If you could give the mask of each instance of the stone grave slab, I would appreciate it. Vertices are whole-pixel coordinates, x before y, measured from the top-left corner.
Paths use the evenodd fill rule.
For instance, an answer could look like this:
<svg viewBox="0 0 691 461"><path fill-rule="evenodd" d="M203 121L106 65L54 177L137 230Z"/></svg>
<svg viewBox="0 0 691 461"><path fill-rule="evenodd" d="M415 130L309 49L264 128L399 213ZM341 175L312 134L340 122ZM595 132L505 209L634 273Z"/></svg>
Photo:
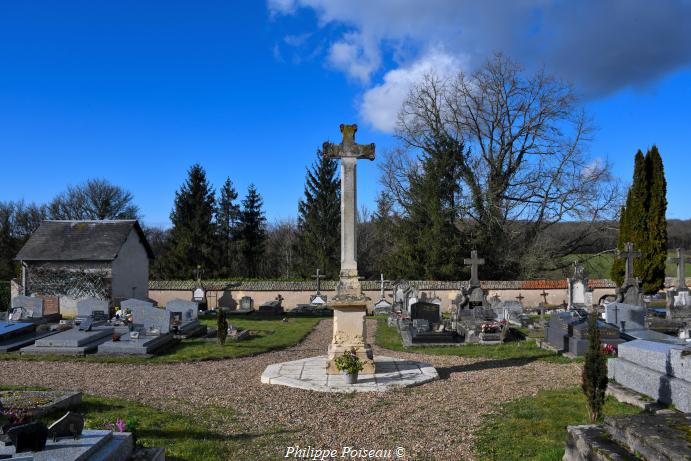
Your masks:
<svg viewBox="0 0 691 461"><path fill-rule="evenodd" d="M109 303L107 300L103 300L92 298L87 298L77 302L77 317L93 317L95 318L99 316L98 314L94 315L95 311L97 313L99 312L103 314L107 317L109 316Z"/></svg>
<svg viewBox="0 0 691 461"><path fill-rule="evenodd" d="M145 335L150 335L158 331L158 334L166 334L170 332L171 326L171 313L163 309L158 308L147 302L148 305L138 304L140 305L132 305L131 309L132 313L132 322L136 328L142 329Z"/></svg>
<svg viewBox="0 0 691 461"><path fill-rule="evenodd" d="M40 354L44 353L53 354L76 355L83 355L95 351L99 345L111 339L114 329L113 327L98 326L89 331L84 331L73 328L38 340L32 345L21 349L21 354Z"/></svg>
<svg viewBox="0 0 691 461"><path fill-rule="evenodd" d="M15 323L0 322L0 353L15 351L32 344L37 340L58 333L58 331L43 328L37 329L36 324L32 323L21 322Z"/></svg>
<svg viewBox="0 0 691 461"><path fill-rule="evenodd" d="M25 456L33 456L33 461L92 460L126 461L131 458L134 447L132 433L114 433L108 430L84 430L78 440L66 438L60 439L56 441L48 440L43 451L21 453ZM0 455L15 455L15 446L0 447Z"/></svg>
<svg viewBox="0 0 691 461"><path fill-rule="evenodd" d="M22 390L0 391L0 401L4 407L11 408L19 408L29 413L32 417L37 418L43 415L57 410L70 408L79 405L82 400L82 393L73 391L44 391Z"/></svg>
<svg viewBox="0 0 691 461"><path fill-rule="evenodd" d="M152 355L170 346L174 343L174 338L172 334L168 333L157 336L141 336L137 338L132 338L128 335L124 335L117 341L110 340L98 346L98 355L132 355L147 356Z"/></svg>

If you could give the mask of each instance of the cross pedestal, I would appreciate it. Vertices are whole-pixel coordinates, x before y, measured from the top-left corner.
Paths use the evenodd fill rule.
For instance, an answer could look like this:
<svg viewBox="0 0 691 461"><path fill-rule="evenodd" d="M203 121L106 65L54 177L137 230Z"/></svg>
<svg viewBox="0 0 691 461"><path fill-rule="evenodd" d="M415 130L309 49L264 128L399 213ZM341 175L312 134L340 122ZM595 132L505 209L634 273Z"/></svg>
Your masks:
<svg viewBox="0 0 691 461"><path fill-rule="evenodd" d="M358 159L374 160L374 144L362 145L354 143L357 125L339 125L343 137L341 144L323 143L323 155L328 158L341 159L341 264L340 277L336 295L328 305L334 310L333 337L328 352L327 374L340 374L335 366L334 359L347 351L355 350L363 365L362 374L374 374L374 363L371 347L366 342L366 326L365 322L368 298L363 294L358 275L356 256L357 241L356 236L356 187L357 179L356 168Z"/></svg>

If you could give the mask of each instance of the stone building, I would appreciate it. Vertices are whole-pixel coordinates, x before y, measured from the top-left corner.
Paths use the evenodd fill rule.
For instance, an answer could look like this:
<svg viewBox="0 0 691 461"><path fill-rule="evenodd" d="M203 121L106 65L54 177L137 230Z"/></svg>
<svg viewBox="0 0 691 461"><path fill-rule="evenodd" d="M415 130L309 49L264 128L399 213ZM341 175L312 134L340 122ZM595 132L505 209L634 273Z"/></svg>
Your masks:
<svg viewBox="0 0 691 461"><path fill-rule="evenodd" d="M89 221L58 221L44 220L16 256L22 267L22 276L18 284L19 294L54 297L58 299L61 313L68 316L76 315L76 302L87 297L111 300L115 303L122 299L133 298L148 299L149 265L154 255L137 220Z"/></svg>

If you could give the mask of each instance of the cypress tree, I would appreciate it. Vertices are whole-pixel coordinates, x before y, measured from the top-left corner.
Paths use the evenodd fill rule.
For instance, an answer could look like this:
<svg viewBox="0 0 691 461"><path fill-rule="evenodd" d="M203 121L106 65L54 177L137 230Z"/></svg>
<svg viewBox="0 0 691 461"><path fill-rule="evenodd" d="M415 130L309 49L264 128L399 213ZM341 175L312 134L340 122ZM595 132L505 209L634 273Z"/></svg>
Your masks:
<svg viewBox="0 0 691 461"><path fill-rule="evenodd" d="M657 147L653 146L645 155L640 150L636 153L633 182L628 192L626 204L621 213L617 248L622 251L626 242L632 242L642 257L634 261L634 275L640 279L645 293L655 293L664 287L665 271L667 255L666 186L663 163ZM618 284L622 283L624 275L624 260L616 260L612 267L611 277Z"/></svg>
<svg viewBox="0 0 691 461"><path fill-rule="evenodd" d="M174 207L170 216L172 227L170 232L169 249L166 254L164 269L168 277L179 278L192 278L198 265L208 273L213 273L215 268L213 251L215 228L213 221L214 211L214 191L207 181L205 171L199 164L195 164L188 170L188 178L176 193Z"/></svg>
<svg viewBox="0 0 691 461"><path fill-rule="evenodd" d="M228 331L228 327L229 327L226 314L223 308L219 308L216 310L217 314L217 337L221 345L225 345L227 337Z"/></svg>
<svg viewBox="0 0 691 461"><path fill-rule="evenodd" d="M585 360L582 375L582 380L581 387L586 397L590 418L592 423L598 421L601 417L605 399L605 395L608 381L607 372L607 359L602 349L599 329L597 327L597 314L593 312L588 315L588 323L589 347L585 356Z"/></svg>
<svg viewBox="0 0 691 461"><path fill-rule="evenodd" d="M646 155L649 184L649 200L647 212L647 244L646 253L642 253L642 271L641 278L643 282L643 290L647 293L655 293L664 288L668 241L666 213L667 208L666 189L666 182L663 163L657 147L653 145Z"/></svg>
<svg viewBox="0 0 691 461"><path fill-rule="evenodd" d="M624 251L626 242L631 242L641 254L645 254L647 226L647 210L649 200L648 185L648 176L645 157L639 149L635 156L633 180L628 192L626 203L620 217L620 226L617 244L617 250ZM617 257L612 267L611 278L619 285L623 282L624 274L624 262ZM642 257L634 262L634 275L639 276Z"/></svg>
<svg viewBox="0 0 691 461"><path fill-rule="evenodd" d="M232 271L237 262L236 245L238 237L238 232L240 216L240 206L234 201L239 197L229 177L221 188L216 208L217 243L219 251L219 258L217 275L223 277L228 277L232 275Z"/></svg>
<svg viewBox="0 0 691 461"><path fill-rule="evenodd" d="M336 160L324 157L321 150L317 150L317 159L307 171L305 181L304 198L298 203L297 246L297 253L299 257L299 271L303 277L309 276L318 267L327 277L334 278L338 276L340 265L340 180L337 174L338 165Z"/></svg>
<svg viewBox="0 0 691 461"><path fill-rule="evenodd" d="M245 198L242 203L243 208L240 214L240 244L244 267L244 275L253 278L259 276L260 272L261 261L264 255L266 239L267 239L266 226L266 220L263 209L263 201L254 184L250 184Z"/></svg>

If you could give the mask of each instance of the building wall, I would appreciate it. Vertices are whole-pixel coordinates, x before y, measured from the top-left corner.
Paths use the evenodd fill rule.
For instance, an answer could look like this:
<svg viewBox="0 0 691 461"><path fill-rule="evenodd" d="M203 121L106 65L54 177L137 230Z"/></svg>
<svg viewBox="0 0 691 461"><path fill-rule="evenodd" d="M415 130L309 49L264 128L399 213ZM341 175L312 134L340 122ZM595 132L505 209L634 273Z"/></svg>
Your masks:
<svg viewBox="0 0 691 461"><path fill-rule="evenodd" d="M112 268L112 299L125 299L129 298L146 299L149 295L148 283L149 279L149 259L145 248L140 240L138 233L133 228L126 241L119 251L117 258L113 261Z"/></svg>
<svg viewBox="0 0 691 461"><path fill-rule="evenodd" d="M207 297L209 308L214 309L219 306L232 307L244 296L252 297L255 310L263 303L273 300L280 294L284 298L283 305L286 310L290 310L298 304L307 304L310 300L310 296L314 294L314 290L304 291L260 291L238 290L207 290ZM522 301L525 307L537 307L543 300L542 289L536 290L488 290L488 297L498 296L503 300L514 300L520 295L524 297ZM168 302L177 298L188 300L192 297L192 290L161 290L149 289L149 298L156 300L159 306L163 306ZM451 312L452 302L459 293L457 289L452 290L419 290L420 298L432 299L436 297L440 298L442 302L442 311ZM548 304L560 304L567 299L566 289L546 289ZM602 296L615 294L615 290L611 288L602 289L598 288L593 291L593 300L596 304ZM367 290L363 292L370 298L368 305L371 310L374 304L380 300L380 290ZM334 290L322 290L323 294L330 298L336 294ZM386 299L390 302L392 301L391 290L386 292Z"/></svg>

